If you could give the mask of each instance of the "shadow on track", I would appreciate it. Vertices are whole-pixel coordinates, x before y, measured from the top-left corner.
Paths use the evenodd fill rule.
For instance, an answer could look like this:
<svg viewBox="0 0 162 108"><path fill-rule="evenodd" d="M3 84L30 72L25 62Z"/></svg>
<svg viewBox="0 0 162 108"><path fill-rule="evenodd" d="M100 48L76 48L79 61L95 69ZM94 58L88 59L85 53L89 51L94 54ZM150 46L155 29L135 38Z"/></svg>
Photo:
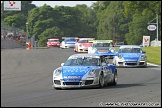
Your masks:
<svg viewBox="0 0 162 108"><path fill-rule="evenodd" d="M108 89L121 88L125 88L137 86L146 86L143 84L118 84L115 86L109 85L102 87L104 88L93 87L79 88L72 88L60 89L57 90L88 90L99 89L103 90L101 89ZM54 90L56 90L55 88Z"/></svg>

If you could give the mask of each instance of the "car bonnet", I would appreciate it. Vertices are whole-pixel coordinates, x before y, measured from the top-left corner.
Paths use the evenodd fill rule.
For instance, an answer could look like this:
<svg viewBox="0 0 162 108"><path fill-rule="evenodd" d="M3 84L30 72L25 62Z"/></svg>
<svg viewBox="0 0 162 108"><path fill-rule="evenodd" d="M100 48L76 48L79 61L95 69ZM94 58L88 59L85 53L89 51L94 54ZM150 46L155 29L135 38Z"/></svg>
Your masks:
<svg viewBox="0 0 162 108"><path fill-rule="evenodd" d="M129 58L134 59L139 59L141 57L141 53L120 53L121 56L125 59L131 59Z"/></svg>
<svg viewBox="0 0 162 108"><path fill-rule="evenodd" d="M81 80L84 75L88 73L86 72L88 72L96 67L97 66L63 66L62 69L62 76L64 80L72 79L76 79Z"/></svg>

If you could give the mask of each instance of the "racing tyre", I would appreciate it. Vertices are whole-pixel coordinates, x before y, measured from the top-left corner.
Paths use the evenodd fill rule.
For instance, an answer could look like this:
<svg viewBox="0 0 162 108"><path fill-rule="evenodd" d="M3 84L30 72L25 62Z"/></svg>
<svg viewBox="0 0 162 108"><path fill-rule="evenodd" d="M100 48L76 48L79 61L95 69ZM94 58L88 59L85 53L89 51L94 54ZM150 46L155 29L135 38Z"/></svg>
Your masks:
<svg viewBox="0 0 162 108"><path fill-rule="evenodd" d="M115 71L113 81L111 85L117 85L118 77L117 73L117 69L115 69Z"/></svg>
<svg viewBox="0 0 162 108"><path fill-rule="evenodd" d="M76 49L74 49L74 52L76 52Z"/></svg>
<svg viewBox="0 0 162 108"><path fill-rule="evenodd" d="M143 66L143 68L147 68L147 62L145 66Z"/></svg>
<svg viewBox="0 0 162 108"><path fill-rule="evenodd" d="M114 59L113 58L112 64L115 65L116 65L116 63Z"/></svg>
<svg viewBox="0 0 162 108"><path fill-rule="evenodd" d="M99 77L99 88L100 88L104 86L104 76L102 72Z"/></svg>

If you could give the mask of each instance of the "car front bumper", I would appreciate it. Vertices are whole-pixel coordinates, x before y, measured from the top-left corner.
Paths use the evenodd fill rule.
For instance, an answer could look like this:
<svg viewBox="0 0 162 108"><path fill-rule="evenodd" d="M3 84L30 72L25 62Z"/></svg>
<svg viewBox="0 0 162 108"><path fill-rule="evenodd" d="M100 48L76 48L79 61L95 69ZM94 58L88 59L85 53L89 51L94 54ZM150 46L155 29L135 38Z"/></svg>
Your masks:
<svg viewBox="0 0 162 108"><path fill-rule="evenodd" d="M88 52L88 48L78 48L78 52Z"/></svg>
<svg viewBox="0 0 162 108"><path fill-rule="evenodd" d="M145 61L136 61L132 62L126 61L118 61L117 63L116 61L116 66L119 67L143 67L147 66L147 62Z"/></svg>
<svg viewBox="0 0 162 108"><path fill-rule="evenodd" d="M57 78L53 79L53 83L52 87L57 88L63 88L61 89L68 88L78 88L87 87L91 87L98 86L99 82L98 81L98 77L94 77L96 78L89 78L79 81L65 81L62 79Z"/></svg>
<svg viewBox="0 0 162 108"><path fill-rule="evenodd" d="M52 44L54 45L48 45L48 47L59 47L61 45L57 44Z"/></svg>
<svg viewBox="0 0 162 108"><path fill-rule="evenodd" d="M74 48L75 44L65 44L61 46L63 47L61 48Z"/></svg>

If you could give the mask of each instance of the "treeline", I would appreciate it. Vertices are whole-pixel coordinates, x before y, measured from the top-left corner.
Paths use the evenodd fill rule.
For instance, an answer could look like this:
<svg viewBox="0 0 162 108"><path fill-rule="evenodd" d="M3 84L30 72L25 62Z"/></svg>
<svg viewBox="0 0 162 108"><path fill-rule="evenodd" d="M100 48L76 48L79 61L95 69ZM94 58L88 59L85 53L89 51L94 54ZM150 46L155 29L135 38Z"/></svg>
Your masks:
<svg viewBox="0 0 162 108"><path fill-rule="evenodd" d="M26 31L26 22L28 22L29 34L29 38L35 33L38 37L40 47L46 45L47 38L59 38L67 36L84 37L94 37L97 39L112 39L115 41L119 42L123 41L128 44L141 44L143 35L151 36L151 40L154 40L156 37L156 31L149 31L147 28L149 21L154 20L150 23L156 23L155 17L158 13L158 18L159 40L161 40L161 1L98 1L93 3L91 8L84 4L80 5L77 5L73 7L63 6L58 6L52 7L48 5L44 4L44 5L40 7L36 7L31 1L22 1L22 11L18 12L4 12L4 21L6 25L11 26L18 27Z"/></svg>

